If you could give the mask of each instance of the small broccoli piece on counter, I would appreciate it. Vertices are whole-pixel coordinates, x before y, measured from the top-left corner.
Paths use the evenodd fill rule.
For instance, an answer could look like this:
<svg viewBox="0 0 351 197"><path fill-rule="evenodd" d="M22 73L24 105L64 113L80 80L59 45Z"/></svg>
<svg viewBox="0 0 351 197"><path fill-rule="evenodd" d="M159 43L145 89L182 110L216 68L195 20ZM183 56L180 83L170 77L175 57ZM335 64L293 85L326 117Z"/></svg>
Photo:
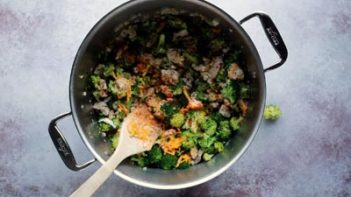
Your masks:
<svg viewBox="0 0 351 197"><path fill-rule="evenodd" d="M227 81L227 82L221 91L222 96L230 101L230 103L235 103L236 99L237 99L237 95L236 88L235 89L236 84L231 80L229 81Z"/></svg>
<svg viewBox="0 0 351 197"><path fill-rule="evenodd" d="M177 157L175 155L165 154L160 161L159 164L162 169L169 170L175 167L177 163Z"/></svg>
<svg viewBox="0 0 351 197"><path fill-rule="evenodd" d="M219 142L215 142L214 145L215 150L219 152L222 152L224 150L224 146L223 143Z"/></svg>
<svg viewBox="0 0 351 197"><path fill-rule="evenodd" d="M230 126L230 122L226 120L220 122L218 131L218 135L221 140L225 140L229 139L229 138L231 134Z"/></svg>
<svg viewBox="0 0 351 197"><path fill-rule="evenodd" d="M210 136L213 136L211 135L215 134L217 128L217 124L216 121L211 118L207 118L201 125L201 127L204 131L204 132Z"/></svg>
<svg viewBox="0 0 351 197"><path fill-rule="evenodd" d="M173 114L172 119L171 117L170 122L171 126L179 128L183 125L185 121L185 117L184 114L178 112L178 113Z"/></svg>
<svg viewBox="0 0 351 197"><path fill-rule="evenodd" d="M203 154L203 158L206 162L207 161L211 160L214 155L213 154L205 153Z"/></svg>
<svg viewBox="0 0 351 197"><path fill-rule="evenodd" d="M241 122L243 121L243 117L241 116L239 117L232 117L230 120L230 125L233 130L239 130Z"/></svg>
<svg viewBox="0 0 351 197"><path fill-rule="evenodd" d="M161 150L159 146L158 145L154 145L150 151L149 151L147 159L148 159L148 163L154 164L152 163L157 163L162 159L162 155L163 155Z"/></svg>
<svg viewBox="0 0 351 197"><path fill-rule="evenodd" d="M281 117L282 113L280 109L277 105L270 104L265 107L264 114L264 118L267 120L275 120Z"/></svg>

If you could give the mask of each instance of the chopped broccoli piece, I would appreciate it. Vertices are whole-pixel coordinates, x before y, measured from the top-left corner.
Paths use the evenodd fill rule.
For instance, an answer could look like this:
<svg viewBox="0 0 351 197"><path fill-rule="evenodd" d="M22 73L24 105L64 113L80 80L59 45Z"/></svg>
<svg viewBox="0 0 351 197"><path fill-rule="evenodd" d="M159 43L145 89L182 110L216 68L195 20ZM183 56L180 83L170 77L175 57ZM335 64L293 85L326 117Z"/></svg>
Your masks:
<svg viewBox="0 0 351 197"><path fill-rule="evenodd" d="M107 132L111 130L112 129L111 125L108 124L104 122L99 122L99 128L100 132Z"/></svg>
<svg viewBox="0 0 351 197"><path fill-rule="evenodd" d="M178 169L186 169L190 167L192 165L188 164L190 163L184 162L180 164L179 163Z"/></svg>
<svg viewBox="0 0 351 197"><path fill-rule="evenodd" d="M169 17L169 18L168 22L171 27L178 29L187 29L187 24L185 22L178 18Z"/></svg>
<svg viewBox="0 0 351 197"><path fill-rule="evenodd" d="M179 111L178 107L170 103L166 103L161 106L161 110L164 114L167 120L170 120L172 118L173 114L177 113Z"/></svg>
<svg viewBox="0 0 351 197"><path fill-rule="evenodd" d="M161 34L159 37L158 45L156 51L157 49L156 53L159 54L164 54L166 51L164 47L165 43L165 34Z"/></svg>
<svg viewBox="0 0 351 197"><path fill-rule="evenodd" d="M199 146L204 149L206 150L207 149L211 147L216 140L216 138L211 136L209 136L206 134L204 134L202 138L198 141Z"/></svg>
<svg viewBox="0 0 351 197"><path fill-rule="evenodd" d="M136 164L141 167L147 166L148 164L147 158L141 154L137 154L139 155L135 155L131 157L131 161L132 161Z"/></svg>
<svg viewBox="0 0 351 197"><path fill-rule="evenodd" d="M230 80L228 80L225 86L221 91L223 97L229 100L232 104L235 103L235 102L237 98L236 85L237 85L234 81Z"/></svg>
<svg viewBox="0 0 351 197"><path fill-rule="evenodd" d="M279 118L282 114L281 110L280 109L277 105L270 104L265 107L264 114L264 118L267 120L275 120Z"/></svg>
<svg viewBox="0 0 351 197"><path fill-rule="evenodd" d="M90 77L92 83L95 88L98 88L100 84L101 80L100 76L96 75L92 75L91 78Z"/></svg>
<svg viewBox="0 0 351 197"><path fill-rule="evenodd" d="M211 118L207 118L206 121L205 121L201 124L201 128L206 132L204 133L208 134L209 136L213 136L211 135L215 134L217 128L217 124L216 121Z"/></svg>
<svg viewBox="0 0 351 197"><path fill-rule="evenodd" d="M183 127L183 128L188 129L192 130L191 131L196 133L197 132L200 130L200 126L206 119L206 113L203 111L192 111L187 113L187 119Z"/></svg>
<svg viewBox="0 0 351 197"><path fill-rule="evenodd" d="M173 95L181 95L183 93L183 89L184 83L182 82L180 82L176 85L170 86L170 88L172 92Z"/></svg>
<svg viewBox="0 0 351 197"><path fill-rule="evenodd" d="M227 69L232 63L238 62L239 60L239 58L242 52L241 50L236 50L238 51L229 51L225 57L224 58L224 65Z"/></svg>
<svg viewBox="0 0 351 197"><path fill-rule="evenodd" d="M231 134L230 125L229 121L225 120L223 121L221 121L219 125L218 134L219 138L223 140L225 140L229 139L229 138Z"/></svg>
<svg viewBox="0 0 351 197"><path fill-rule="evenodd" d="M195 147L197 142L198 135L189 131L183 131L182 134L182 139L183 139L182 143L182 147L186 149L190 149Z"/></svg>
<svg viewBox="0 0 351 197"><path fill-rule="evenodd" d="M109 76L113 76L114 74L115 66L113 64L109 64L109 65L104 67L103 74L104 76L108 77Z"/></svg>
<svg viewBox="0 0 351 197"><path fill-rule="evenodd" d="M114 80L110 80L108 84L108 91L112 93L112 94L116 94L118 90L117 89L116 82Z"/></svg>
<svg viewBox="0 0 351 197"><path fill-rule="evenodd" d="M247 84L241 83L240 86L240 95L241 99L246 99L250 98L250 86Z"/></svg>
<svg viewBox="0 0 351 197"><path fill-rule="evenodd" d="M200 100L201 101L206 101L208 100L207 96L207 92L206 91L209 87L208 88L208 84L203 81L199 81L197 85L196 92L195 90L196 94L196 99Z"/></svg>
<svg viewBox="0 0 351 197"><path fill-rule="evenodd" d="M208 161L212 159L213 155L213 154L204 153L203 156L202 156L205 161Z"/></svg>
<svg viewBox="0 0 351 197"><path fill-rule="evenodd" d="M190 62L191 63L197 65L199 61L197 56L192 55L185 51L183 53L184 58Z"/></svg>
<svg viewBox="0 0 351 197"><path fill-rule="evenodd" d="M222 152L224 150L224 146L223 143L219 142L215 142L214 145L215 150L219 152Z"/></svg>
<svg viewBox="0 0 351 197"><path fill-rule="evenodd" d="M221 51L224 47L225 45L225 41L223 39L219 38L216 39L211 41L210 44L210 48L214 51L212 52L217 52Z"/></svg>
<svg viewBox="0 0 351 197"><path fill-rule="evenodd" d="M157 163L162 159L162 155L163 155L161 150L159 146L158 145L154 145L150 151L149 151L148 155L147 159L148 157L148 163L154 164L152 163Z"/></svg>
<svg viewBox="0 0 351 197"><path fill-rule="evenodd" d="M119 135L115 134L111 139L111 145L113 149L116 149L117 146L119 141Z"/></svg>
<svg viewBox="0 0 351 197"><path fill-rule="evenodd" d="M170 120L170 122L171 126L179 128L183 125L185 121L185 117L184 114L180 113L175 113Z"/></svg>
<svg viewBox="0 0 351 197"><path fill-rule="evenodd" d="M175 167L177 162L177 157L175 155L165 154L160 161L159 164L162 169L169 170Z"/></svg>
<svg viewBox="0 0 351 197"><path fill-rule="evenodd" d="M239 130L241 122L243 121L243 117L239 116L241 117L232 117L230 120L230 125L233 130Z"/></svg>

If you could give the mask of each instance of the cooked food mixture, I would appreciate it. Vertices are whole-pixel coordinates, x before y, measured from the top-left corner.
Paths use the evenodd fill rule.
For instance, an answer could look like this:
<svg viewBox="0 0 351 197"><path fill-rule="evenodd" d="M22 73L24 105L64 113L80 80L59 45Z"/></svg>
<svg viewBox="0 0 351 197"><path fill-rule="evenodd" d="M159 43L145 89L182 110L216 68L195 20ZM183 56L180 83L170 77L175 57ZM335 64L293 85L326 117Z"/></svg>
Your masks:
<svg viewBox="0 0 351 197"><path fill-rule="evenodd" d="M156 143L150 151L131 157L133 163L142 167L153 167L165 169L184 169L203 161L209 161L214 155L223 151L226 143L239 131L242 122L249 109L250 89L244 63L241 58L241 47L237 45L229 38L227 30L221 27L217 21L208 19L198 14L167 12L161 12L152 16L132 21L125 25L110 45L105 48L99 55L99 63L90 78L91 92L94 98L94 104L95 116L98 123L98 131L110 144L112 149L116 148L118 141L118 134L122 121L130 111L132 106L141 103L146 105L154 118L162 125L162 132ZM147 138L146 134L135 129L139 127L136 121L131 131L141 138Z"/></svg>

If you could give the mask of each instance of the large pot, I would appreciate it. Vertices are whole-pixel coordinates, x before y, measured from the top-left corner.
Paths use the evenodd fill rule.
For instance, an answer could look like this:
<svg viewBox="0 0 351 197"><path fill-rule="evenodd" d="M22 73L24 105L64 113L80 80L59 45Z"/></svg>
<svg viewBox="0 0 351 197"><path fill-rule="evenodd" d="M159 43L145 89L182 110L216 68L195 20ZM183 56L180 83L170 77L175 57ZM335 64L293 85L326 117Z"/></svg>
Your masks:
<svg viewBox="0 0 351 197"><path fill-rule="evenodd" d="M211 160L184 170L173 170L169 171L158 169L151 169L143 170L142 168L130 165L127 163L122 164L113 172L118 176L132 183L146 187L160 189L175 189L184 188L197 185L205 182L217 176L223 172L236 162L249 146L258 130L261 121L265 103L266 89L264 73L269 70L275 69L284 63L287 57L287 50L283 41L278 31L269 16L263 13L254 13L245 18L238 23L221 9L205 1L195 0L135 0L126 3L114 9L100 20L92 29L88 34L81 45L76 55L71 72L69 89L71 112L59 116L50 122L49 129L50 135L60 155L67 167L75 171L83 169L92 163L97 160L102 164L109 157L105 154L109 147L94 133L94 122L92 122L92 104L89 102L90 98L84 94L88 82L87 78L97 64L96 55L111 39L114 34L114 29L117 25L126 21L129 17L139 13L152 13L160 8L171 7L183 9L193 12L197 12L206 16L216 18L224 27L232 30L231 36L236 40L240 42L243 47L244 58L247 63L248 70L253 88L249 111L240 135L231 140L225 148L224 152L216 156ZM257 51L250 38L240 24L256 16L257 16L262 24L265 32L272 45L281 58L280 62L268 68L264 69ZM96 159L94 159L82 165L78 165L67 142L56 125L57 121L71 114L78 131L83 141Z"/></svg>

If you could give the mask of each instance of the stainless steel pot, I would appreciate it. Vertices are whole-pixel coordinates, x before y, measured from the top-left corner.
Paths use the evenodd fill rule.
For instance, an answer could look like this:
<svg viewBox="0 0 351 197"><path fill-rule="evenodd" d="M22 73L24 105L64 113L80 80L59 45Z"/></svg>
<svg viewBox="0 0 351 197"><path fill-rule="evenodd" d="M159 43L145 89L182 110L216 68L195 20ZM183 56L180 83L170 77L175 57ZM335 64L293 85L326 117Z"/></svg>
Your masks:
<svg viewBox="0 0 351 197"><path fill-rule="evenodd" d="M171 7L199 13L209 17L217 19L223 26L223 28L231 29L231 36L243 46L243 55L246 62L250 76L253 89L251 102L248 115L243 125L241 134L230 141L223 153L216 155L211 161L200 164L184 170L173 170L169 171L158 169L144 169L124 163L115 170L115 174L132 183L146 187L160 189L175 189L184 188L197 185L205 182L219 175L235 163L248 147L258 130L262 117L265 101L266 92L265 77L264 72L272 70L282 65L287 58L287 50L279 32L268 15L261 13L255 13L248 16L238 23L221 9L205 1L195 0L135 0L126 3L116 8L105 16L93 27L84 40L77 53L72 68L69 89L71 112L59 116L50 122L49 127L49 132L59 154L68 168L77 171L82 169L88 166L96 160L102 163L109 157L105 154L108 149L108 145L101 140L94 130L94 124L91 113L92 107L88 97L82 93L86 91L87 83L87 78L97 64L96 54L106 46L114 34L114 29L117 25L127 21L129 17L138 14L152 13L162 8ZM264 69L257 51L250 38L240 24L252 18L253 17L258 17L269 40L281 59L279 63ZM57 121L69 115L72 115L78 131L83 141L96 159L94 159L82 165L78 165L67 142L57 126Z"/></svg>

